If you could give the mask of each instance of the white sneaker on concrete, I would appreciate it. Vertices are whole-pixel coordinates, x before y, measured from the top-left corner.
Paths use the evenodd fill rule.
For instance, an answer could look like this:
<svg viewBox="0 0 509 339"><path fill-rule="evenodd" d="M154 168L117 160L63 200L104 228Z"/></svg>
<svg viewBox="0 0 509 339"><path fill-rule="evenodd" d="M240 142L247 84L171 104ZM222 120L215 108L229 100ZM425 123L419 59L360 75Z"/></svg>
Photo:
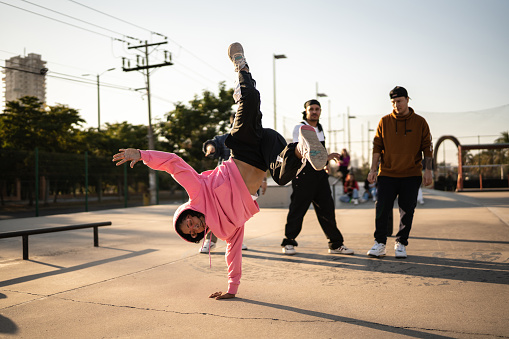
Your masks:
<svg viewBox="0 0 509 339"><path fill-rule="evenodd" d="M246 246L243 242L242 245L242 250L248 250L247 244Z"/></svg>
<svg viewBox="0 0 509 339"><path fill-rule="evenodd" d="M398 258L407 258L406 247L406 246L398 242L396 242L395 245L394 250L395 248L395 257Z"/></svg>
<svg viewBox="0 0 509 339"><path fill-rule="evenodd" d="M282 248L282 252L287 255L294 255L296 254L296 250L295 250L293 245L286 245Z"/></svg>
<svg viewBox="0 0 509 339"><path fill-rule="evenodd" d="M203 246L200 248L199 252L202 253L209 253L209 249L210 247L210 251L215 248L216 244L208 239L207 238L204 242Z"/></svg>
<svg viewBox="0 0 509 339"><path fill-rule="evenodd" d="M343 245L336 249L330 249L327 251L331 254L339 254L350 255L354 254L354 251L350 249Z"/></svg>
<svg viewBox="0 0 509 339"><path fill-rule="evenodd" d="M378 257L382 257L385 256L386 252L386 245L382 243L379 243L375 241L375 243L373 246L367 253L370 256Z"/></svg>

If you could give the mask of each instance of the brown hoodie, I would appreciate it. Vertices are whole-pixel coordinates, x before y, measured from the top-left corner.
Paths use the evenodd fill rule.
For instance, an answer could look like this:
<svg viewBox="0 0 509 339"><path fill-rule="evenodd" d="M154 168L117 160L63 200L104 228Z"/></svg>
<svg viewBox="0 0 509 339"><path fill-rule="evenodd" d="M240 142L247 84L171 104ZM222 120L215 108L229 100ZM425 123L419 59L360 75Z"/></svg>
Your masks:
<svg viewBox="0 0 509 339"><path fill-rule="evenodd" d="M381 153L381 162L378 175L392 177L399 177L422 176L422 155L424 152L424 157L432 157L433 153L432 139L429 127L425 119L415 113L413 109L409 107L409 114L403 117L399 117L393 112L381 118L377 128L376 134L373 143L373 153Z"/></svg>

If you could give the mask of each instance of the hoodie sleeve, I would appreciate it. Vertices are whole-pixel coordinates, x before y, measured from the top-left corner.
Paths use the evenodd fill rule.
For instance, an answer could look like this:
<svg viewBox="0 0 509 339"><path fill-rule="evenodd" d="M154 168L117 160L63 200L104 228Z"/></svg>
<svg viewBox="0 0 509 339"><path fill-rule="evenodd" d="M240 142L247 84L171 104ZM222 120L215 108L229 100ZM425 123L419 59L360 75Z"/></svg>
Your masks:
<svg viewBox="0 0 509 339"><path fill-rule="evenodd" d="M237 294L238 289L240 282L242 270L241 268L242 264L242 246L244 234L244 225L241 227L237 228L234 234L227 240L227 244L225 257L228 268L228 289L227 293L233 294Z"/></svg>
<svg viewBox="0 0 509 339"><path fill-rule="evenodd" d="M432 136L430 131L429 126L425 120L424 119L423 125L422 138L421 145L421 149L424 155L424 157L433 157L433 151Z"/></svg>
<svg viewBox="0 0 509 339"><path fill-rule="evenodd" d="M376 132L373 142L373 149L372 154L377 154L375 153L381 154L383 149L384 149L383 136L383 117L379 122Z"/></svg>
<svg viewBox="0 0 509 339"><path fill-rule="evenodd" d="M172 175L177 182L186 190L190 198L193 199L198 193L200 189L200 184L199 175L193 168L177 155L173 153L169 153L158 151L146 151L140 150L141 158L145 164L152 169L166 172Z"/></svg>

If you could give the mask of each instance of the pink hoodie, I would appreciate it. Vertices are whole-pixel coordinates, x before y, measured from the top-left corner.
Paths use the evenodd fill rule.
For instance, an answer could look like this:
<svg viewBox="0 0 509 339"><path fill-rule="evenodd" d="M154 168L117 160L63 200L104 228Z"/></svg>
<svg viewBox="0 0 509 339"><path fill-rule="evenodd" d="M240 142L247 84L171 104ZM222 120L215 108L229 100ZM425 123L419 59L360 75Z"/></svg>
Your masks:
<svg viewBox="0 0 509 339"><path fill-rule="evenodd" d="M165 171L171 174L178 183L185 188L191 200L177 208L173 218L174 227L179 216L185 209L191 209L205 214L205 222L210 229L217 237L226 241L227 245L225 257L228 267L228 289L227 293L236 294L240 283L242 256L242 245L244 233L244 223L259 211L259 206L252 198L235 163L231 159L224 162L213 170L199 174L188 164L176 154L157 151L140 151L141 157L145 165L155 170Z"/></svg>

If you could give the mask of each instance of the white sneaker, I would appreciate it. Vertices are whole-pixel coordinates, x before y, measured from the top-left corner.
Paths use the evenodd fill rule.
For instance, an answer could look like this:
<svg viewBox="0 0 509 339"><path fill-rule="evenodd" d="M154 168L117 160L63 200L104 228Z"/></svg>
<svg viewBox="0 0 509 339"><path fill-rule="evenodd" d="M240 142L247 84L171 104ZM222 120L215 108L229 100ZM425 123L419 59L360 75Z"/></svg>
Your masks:
<svg viewBox="0 0 509 339"><path fill-rule="evenodd" d="M424 200L422 199L418 200L418 201L421 205L424 204Z"/></svg>
<svg viewBox="0 0 509 339"><path fill-rule="evenodd" d="M328 155L326 150L320 142L318 138L315 130L313 127L306 125L302 125L300 128L297 149L302 156L304 161L305 158L311 164L314 169L318 171L323 170L326 164Z"/></svg>
<svg viewBox="0 0 509 339"><path fill-rule="evenodd" d="M398 242L396 242L394 247L395 251L395 257L398 258L407 258L406 247L406 246Z"/></svg>
<svg viewBox="0 0 509 339"><path fill-rule="evenodd" d="M238 72L245 67L248 67L245 59L244 54L243 48L241 44L237 42L235 42L230 45L228 49L228 55L230 59L233 63L235 68L235 71Z"/></svg>
<svg viewBox="0 0 509 339"><path fill-rule="evenodd" d="M330 249L327 251L331 254L339 254L350 255L354 254L354 251L350 249L343 245L336 249Z"/></svg>
<svg viewBox="0 0 509 339"><path fill-rule="evenodd" d="M353 199L353 201L354 205L358 205L359 204L359 200L357 199Z"/></svg>
<svg viewBox="0 0 509 339"><path fill-rule="evenodd" d="M208 239L207 238L204 242L203 246L200 248L199 252L202 253L209 253L209 248L210 246L210 251L215 248L216 244Z"/></svg>
<svg viewBox="0 0 509 339"><path fill-rule="evenodd" d="M385 256L386 252L386 245L382 243L379 243L375 241L375 243L373 246L367 253L369 256L380 257Z"/></svg>
<svg viewBox="0 0 509 339"><path fill-rule="evenodd" d="M247 244L246 246L243 242L242 245L242 250L248 250Z"/></svg>
<svg viewBox="0 0 509 339"><path fill-rule="evenodd" d="M286 245L282 248L282 252L287 255L294 255L296 254L296 250L295 250L293 245Z"/></svg>

